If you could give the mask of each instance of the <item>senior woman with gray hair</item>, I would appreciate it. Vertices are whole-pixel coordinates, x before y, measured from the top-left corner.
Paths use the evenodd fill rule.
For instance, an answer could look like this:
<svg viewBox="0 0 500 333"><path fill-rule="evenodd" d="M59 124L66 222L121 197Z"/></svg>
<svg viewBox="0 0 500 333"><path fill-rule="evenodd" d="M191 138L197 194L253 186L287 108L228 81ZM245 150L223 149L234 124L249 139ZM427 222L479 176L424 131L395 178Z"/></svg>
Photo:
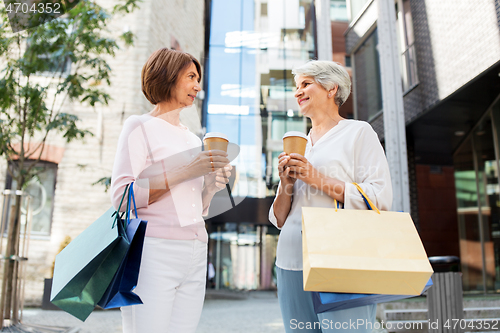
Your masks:
<svg viewBox="0 0 500 333"><path fill-rule="evenodd" d="M335 200L344 209L367 209L365 202L353 182L358 183L374 204L381 210L389 210L392 202L392 188L388 165L384 152L377 135L367 122L345 119L339 115L339 108L347 99L350 93L351 83L348 73L341 65L328 61L311 61L293 70L297 89L295 95L302 114L311 119L312 127L309 133L305 155L280 153L278 167L280 182L275 199L269 213L269 219L281 231L278 243L276 264L277 268L278 297L286 332L328 332L341 328L345 332L371 332L370 323L375 321L376 305L371 305L319 314L315 314L311 292L303 291L301 216L301 207L334 207ZM357 325L357 319L363 320L364 325Z"/></svg>

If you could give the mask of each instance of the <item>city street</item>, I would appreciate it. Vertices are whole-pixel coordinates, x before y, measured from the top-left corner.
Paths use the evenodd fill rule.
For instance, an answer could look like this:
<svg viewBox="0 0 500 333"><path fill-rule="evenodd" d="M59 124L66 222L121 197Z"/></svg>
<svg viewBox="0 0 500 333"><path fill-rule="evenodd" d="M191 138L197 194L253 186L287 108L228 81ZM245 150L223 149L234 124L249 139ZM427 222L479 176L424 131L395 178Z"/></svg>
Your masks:
<svg viewBox="0 0 500 333"><path fill-rule="evenodd" d="M253 291L243 293L233 292L219 293L210 291L205 302L197 333L258 333L262 332L269 333L285 333L277 297L275 291ZM122 333L120 310L94 311L84 323L62 311L53 311L36 309L25 309L23 323L28 324L71 328L70 333ZM381 329L373 331L380 333L388 332Z"/></svg>
<svg viewBox="0 0 500 333"><path fill-rule="evenodd" d="M210 333L214 332L223 333L244 333L262 332L271 333L283 333L284 330L277 298L275 292L262 291L248 293L247 297L240 299L206 299L197 333ZM75 328L79 328L79 333L121 333L121 316L119 310L94 311L84 323L62 311L52 311L37 309L24 309L23 323L30 324Z"/></svg>

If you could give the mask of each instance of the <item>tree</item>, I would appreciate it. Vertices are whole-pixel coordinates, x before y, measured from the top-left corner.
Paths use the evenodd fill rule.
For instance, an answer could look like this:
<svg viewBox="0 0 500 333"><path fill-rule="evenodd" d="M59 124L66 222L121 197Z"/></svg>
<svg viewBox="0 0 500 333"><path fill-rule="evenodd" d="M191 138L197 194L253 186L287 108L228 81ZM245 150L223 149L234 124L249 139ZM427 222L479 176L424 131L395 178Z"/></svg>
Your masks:
<svg viewBox="0 0 500 333"><path fill-rule="evenodd" d="M113 36L106 28L113 15L124 15L137 9L140 0L115 0L116 4L112 10L107 10L90 0L81 0L72 10L60 17L33 28L14 34L7 26L8 18L4 7L0 13L3 23L0 29L0 63L4 65L0 75L0 153L8 162L10 175L17 185L16 190L22 190L30 179L36 176L39 169L35 166L41 159L49 133L58 132L68 142L92 135L90 131L80 128L78 116L64 111L69 102L87 104L93 107L99 104L107 105L110 97L105 90L106 85L110 85L111 69L106 60L119 49L118 41L120 38L125 45L131 45L134 37L131 32L125 32L119 36ZM20 227L20 217L21 199L18 195L8 222L7 257L14 258L18 255L18 242ZM2 285L2 299L0 305L0 317L17 321L16 314L12 312L11 305L16 296L12 282ZM5 261L4 270L4 281L15 282L17 278L15 259Z"/></svg>

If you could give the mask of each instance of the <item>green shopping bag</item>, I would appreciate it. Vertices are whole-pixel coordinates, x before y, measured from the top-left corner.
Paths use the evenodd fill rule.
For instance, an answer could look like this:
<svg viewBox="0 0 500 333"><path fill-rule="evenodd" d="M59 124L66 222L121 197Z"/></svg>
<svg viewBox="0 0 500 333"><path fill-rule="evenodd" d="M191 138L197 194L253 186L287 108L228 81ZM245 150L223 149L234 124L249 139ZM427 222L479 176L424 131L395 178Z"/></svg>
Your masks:
<svg viewBox="0 0 500 333"><path fill-rule="evenodd" d="M125 232L123 223L118 212L112 207L79 235L62 251L56 257L51 295L51 302L63 310L83 321L88 317L104 294L125 256L130 245ZM120 208L129 187L127 185L120 203Z"/></svg>

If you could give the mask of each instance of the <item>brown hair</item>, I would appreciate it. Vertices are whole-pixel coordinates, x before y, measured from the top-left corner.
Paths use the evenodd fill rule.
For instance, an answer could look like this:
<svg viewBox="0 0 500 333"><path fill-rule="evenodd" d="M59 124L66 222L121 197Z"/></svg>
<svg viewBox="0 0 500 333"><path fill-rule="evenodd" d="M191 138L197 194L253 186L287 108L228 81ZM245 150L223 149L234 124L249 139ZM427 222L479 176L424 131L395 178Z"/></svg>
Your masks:
<svg viewBox="0 0 500 333"><path fill-rule="evenodd" d="M201 77L201 66L197 59L187 53L166 48L162 48L154 52L149 58L143 67L141 75L142 90L146 98L154 105L164 101L168 101L171 97L173 88L177 81L180 72L181 72L192 63L194 63L198 72L200 83Z"/></svg>

